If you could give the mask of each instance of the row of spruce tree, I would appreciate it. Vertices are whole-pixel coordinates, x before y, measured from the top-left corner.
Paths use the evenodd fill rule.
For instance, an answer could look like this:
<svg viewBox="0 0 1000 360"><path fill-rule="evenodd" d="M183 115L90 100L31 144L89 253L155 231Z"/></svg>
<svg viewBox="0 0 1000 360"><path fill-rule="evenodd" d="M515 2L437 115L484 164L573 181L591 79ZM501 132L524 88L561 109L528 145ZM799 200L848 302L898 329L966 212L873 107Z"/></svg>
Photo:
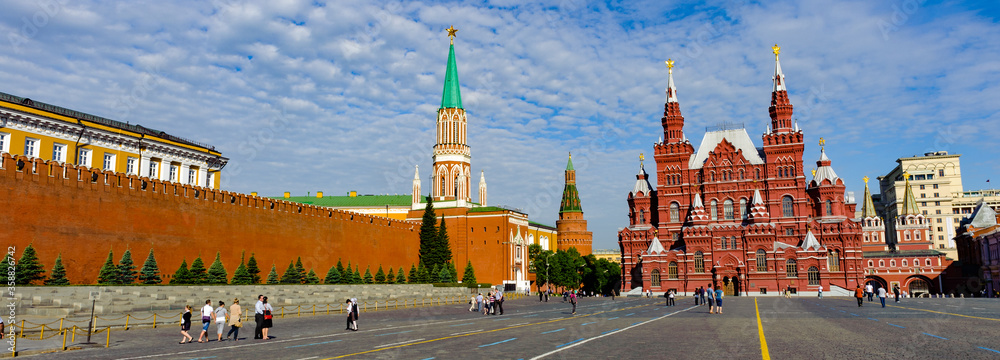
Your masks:
<svg viewBox="0 0 1000 360"><path fill-rule="evenodd" d="M458 281L458 274L454 264L444 218L438 227L432 200L429 196L420 230L419 263L411 267L406 275L402 266L396 272L390 267L387 274L380 265L373 276L369 265L362 276L358 265L344 267L340 260L330 268L322 282L326 284L373 284L454 283ZM171 277L169 284L320 284L321 280L313 269L305 270L300 257L294 262L290 262L283 274L279 276L275 264L265 278L261 278L258 263L253 253L247 260L244 253L231 279L221 259L221 253L217 253L214 261L207 269L200 255L188 266L186 258ZM118 285L139 284L154 285L163 283L154 253L151 248L143 266L137 270L130 250L126 250L118 263L114 263L114 251L110 251L96 278L99 285ZM70 285L60 253L48 277L32 245L28 245L15 263L15 283L19 285L43 284L48 285ZM470 260L463 271L462 283L472 285L477 283L473 267ZM14 259L9 253L0 264L5 269ZM8 272L1 272L0 279L7 284Z"/></svg>

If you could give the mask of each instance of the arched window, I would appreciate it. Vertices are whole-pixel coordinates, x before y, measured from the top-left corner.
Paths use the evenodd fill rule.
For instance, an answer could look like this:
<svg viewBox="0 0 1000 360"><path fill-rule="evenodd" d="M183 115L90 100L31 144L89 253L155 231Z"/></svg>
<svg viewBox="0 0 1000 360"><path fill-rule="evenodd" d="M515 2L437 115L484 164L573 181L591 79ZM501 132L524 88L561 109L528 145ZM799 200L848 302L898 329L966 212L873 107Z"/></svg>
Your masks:
<svg viewBox="0 0 1000 360"><path fill-rule="evenodd" d="M925 262L926 266L932 266L932 263L930 259L925 259Z"/></svg>
<svg viewBox="0 0 1000 360"><path fill-rule="evenodd" d="M864 234L864 242L869 242L869 236L866 232L866 234Z"/></svg>
<svg viewBox="0 0 1000 360"><path fill-rule="evenodd" d="M724 202L724 216L726 220L732 220L734 219L734 215L733 202L731 199L726 199Z"/></svg>
<svg viewBox="0 0 1000 360"><path fill-rule="evenodd" d="M736 236L732 237L730 241L731 241L731 247L732 249L736 249L738 248L737 243L738 245L737 238L738 237L734 237Z"/></svg>
<svg viewBox="0 0 1000 360"><path fill-rule="evenodd" d="M832 204L831 200L827 200L825 204L826 215L828 216L832 216L833 214Z"/></svg>
<svg viewBox="0 0 1000 360"><path fill-rule="evenodd" d="M741 220L745 220L748 218L748 214L749 212L747 206L747 199L743 198L740 199L739 211Z"/></svg>
<svg viewBox="0 0 1000 360"><path fill-rule="evenodd" d="M715 181L715 172L713 171L711 172L710 173L710 181Z"/></svg>
<svg viewBox="0 0 1000 360"><path fill-rule="evenodd" d="M808 284L811 285L820 285L820 275L818 270L814 265L807 270L808 278Z"/></svg>
<svg viewBox="0 0 1000 360"><path fill-rule="evenodd" d="M745 173L743 169L740 169L739 172L739 179L741 180L745 180Z"/></svg>
<svg viewBox="0 0 1000 360"><path fill-rule="evenodd" d="M722 237L721 242L720 249L725 250L727 249L727 246L728 242L726 237Z"/></svg>
<svg viewBox="0 0 1000 360"><path fill-rule="evenodd" d="M759 168L757 170L756 168L756 172L755 176L756 176L755 178L759 180L761 177L761 172Z"/></svg>
<svg viewBox="0 0 1000 360"><path fill-rule="evenodd" d="M703 254L700 250L694 254L694 260L695 272L698 273L703 273L705 272L704 267L704 263Z"/></svg>
<svg viewBox="0 0 1000 360"><path fill-rule="evenodd" d="M879 267L885 267L885 263L884 260L880 260L879 263Z"/></svg>
<svg viewBox="0 0 1000 360"><path fill-rule="evenodd" d="M840 271L839 262L839 250L831 250L828 254L828 269L832 272Z"/></svg>
<svg viewBox="0 0 1000 360"><path fill-rule="evenodd" d="M653 269L651 272L651 286L659 287L660 285L660 273L657 269Z"/></svg>
<svg viewBox="0 0 1000 360"><path fill-rule="evenodd" d="M901 266L903 267L907 267L908 265L908 261L906 259L902 259L901 262Z"/></svg>
<svg viewBox="0 0 1000 360"><path fill-rule="evenodd" d="M678 279L678 267L676 262L670 262L668 265L668 278L671 279Z"/></svg>
<svg viewBox="0 0 1000 360"><path fill-rule="evenodd" d="M890 260L890 267L896 267L896 261L894 260Z"/></svg>
<svg viewBox="0 0 1000 360"><path fill-rule="evenodd" d="M710 208L711 220L718 220L718 209L717 204L718 206L717 200L713 199L710 204L711 210Z"/></svg>
<svg viewBox="0 0 1000 360"><path fill-rule="evenodd" d="M868 260L868 267L874 267L874 263L873 260Z"/></svg>
<svg viewBox="0 0 1000 360"><path fill-rule="evenodd" d="M797 272L796 261L793 259L787 259L786 262L786 276L789 277L797 277Z"/></svg>
<svg viewBox="0 0 1000 360"><path fill-rule="evenodd" d="M793 201L791 196L786 195L782 197L782 203L783 217L794 217Z"/></svg>
<svg viewBox="0 0 1000 360"><path fill-rule="evenodd" d="M766 256L766 252L762 249L758 249L756 253L756 264L757 272L767 272Z"/></svg>
<svg viewBox="0 0 1000 360"><path fill-rule="evenodd" d="M439 196L446 196L445 190L446 188L446 183L445 179L447 179L442 175L440 179L440 192Z"/></svg>
<svg viewBox="0 0 1000 360"><path fill-rule="evenodd" d="M920 231L916 231L914 232L915 238L915 240L921 240L921 238Z"/></svg>
<svg viewBox="0 0 1000 360"><path fill-rule="evenodd" d="M670 218L672 222L678 222L680 221L679 216L679 207L678 203L674 202L672 202L669 209L670 213Z"/></svg>
<svg viewBox="0 0 1000 360"><path fill-rule="evenodd" d="M639 222L640 224L644 224L645 222L645 210L640 210L639 215Z"/></svg>

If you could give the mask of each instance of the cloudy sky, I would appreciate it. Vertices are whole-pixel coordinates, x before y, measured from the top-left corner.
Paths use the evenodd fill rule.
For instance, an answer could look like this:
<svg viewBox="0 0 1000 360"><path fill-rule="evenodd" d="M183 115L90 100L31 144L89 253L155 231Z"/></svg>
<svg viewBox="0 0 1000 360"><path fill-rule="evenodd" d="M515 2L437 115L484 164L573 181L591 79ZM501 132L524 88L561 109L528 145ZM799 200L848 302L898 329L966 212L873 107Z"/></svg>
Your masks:
<svg viewBox="0 0 1000 360"><path fill-rule="evenodd" d="M757 143L767 124L773 61L770 45L782 45L782 65L800 126L806 133L806 168L811 169L819 154L817 139L824 137L835 169L853 191L862 192L862 176L877 177L894 168L896 158L940 150L961 154L965 190L985 188L1000 181L996 139L1000 125L1000 5L994 1L975 2L912 0L710 1L611 1L557 0L528 5L510 0L455 2L241 0L104 2L56 0L22 1L0 0L0 91L152 128L217 146L231 160L224 173L224 189L268 195L316 193L408 194L414 165L430 168L435 112L439 107L448 48L445 27L459 28L456 49L464 105L468 113L473 172L486 171L490 203L522 208L537 222L555 224L567 152L573 152L584 210L598 248L617 248L616 231L627 224L626 198L634 183L639 153L650 154L661 129L667 58L676 60L675 76L687 135L697 147L707 127L725 122L742 123Z"/></svg>

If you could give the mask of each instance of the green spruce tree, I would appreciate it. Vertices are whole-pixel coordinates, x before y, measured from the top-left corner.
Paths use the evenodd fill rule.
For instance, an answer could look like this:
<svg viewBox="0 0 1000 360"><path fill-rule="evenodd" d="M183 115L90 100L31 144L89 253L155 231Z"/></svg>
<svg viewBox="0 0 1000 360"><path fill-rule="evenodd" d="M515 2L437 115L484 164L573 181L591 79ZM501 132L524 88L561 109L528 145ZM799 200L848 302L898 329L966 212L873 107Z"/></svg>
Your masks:
<svg viewBox="0 0 1000 360"><path fill-rule="evenodd" d="M411 264L411 268L408 274L408 278L407 283L414 284L418 283L419 281L419 273L415 265Z"/></svg>
<svg viewBox="0 0 1000 360"><path fill-rule="evenodd" d="M429 278L428 274L430 270L426 266L423 262L422 262L418 264L417 271L417 283L427 283L429 282Z"/></svg>
<svg viewBox="0 0 1000 360"><path fill-rule="evenodd" d="M307 274L303 265L301 261L301 257L298 257L298 258L295 265L296 272L299 278L299 283L305 283L306 277Z"/></svg>
<svg viewBox="0 0 1000 360"><path fill-rule="evenodd" d="M452 260L452 253L450 247L450 243L449 238L446 227L444 218L442 218L437 238L437 244L436 248L438 260L440 265L444 266L444 264Z"/></svg>
<svg viewBox="0 0 1000 360"><path fill-rule="evenodd" d="M44 281L44 285L70 285L70 283L66 277L66 271L62 263L61 254L59 254L56 259L52 270L50 274L49 278Z"/></svg>
<svg viewBox="0 0 1000 360"><path fill-rule="evenodd" d="M396 278L394 273L394 269L390 268L388 274L386 274L385 279L385 283L387 284L391 284L395 283ZM381 266L380 269L381 271Z"/></svg>
<svg viewBox="0 0 1000 360"><path fill-rule="evenodd" d="M146 260L144 262L139 274L139 279L140 283L150 285L159 284L163 282L159 274L158 266L155 258L153 249L151 248Z"/></svg>
<svg viewBox="0 0 1000 360"><path fill-rule="evenodd" d="M192 263L189 269L190 276L191 280L191 284L203 284L207 283L207 271L201 258L200 254Z"/></svg>
<svg viewBox="0 0 1000 360"><path fill-rule="evenodd" d="M221 253L217 251L217 256L207 272L207 277L206 279L208 284L228 284L228 273L225 268L221 260Z"/></svg>
<svg viewBox="0 0 1000 360"><path fill-rule="evenodd" d="M395 283L398 284L405 284L406 282L406 278L405 276L403 267L401 266L398 271L396 277Z"/></svg>
<svg viewBox="0 0 1000 360"><path fill-rule="evenodd" d="M8 284L9 275L8 271L11 261L16 262L13 257L8 253L0 263L0 284ZM16 275L15 278L16 280Z"/></svg>
<svg viewBox="0 0 1000 360"><path fill-rule="evenodd" d="M354 279L354 274L352 269L353 269L350 261L349 261L345 272L342 273L343 279L342 277L341 283L346 284L355 284Z"/></svg>
<svg viewBox="0 0 1000 360"><path fill-rule="evenodd" d="M21 285L29 285L36 282L42 282L45 278L45 271L37 256L36 252L32 245L29 244L24 250L19 260L16 262L15 279L16 284Z"/></svg>
<svg viewBox="0 0 1000 360"><path fill-rule="evenodd" d="M361 284L365 283L362 281L364 281L359 270L359 269L358 265L355 265L355 269L352 280L352 284Z"/></svg>
<svg viewBox="0 0 1000 360"><path fill-rule="evenodd" d="M452 282L451 273L447 267L442 267L437 275L437 282L442 283L450 283Z"/></svg>
<svg viewBox="0 0 1000 360"><path fill-rule="evenodd" d="M328 272L324 280L324 284L340 284L341 280L342 273L338 270L338 266L332 266ZM338 260L338 264L340 263Z"/></svg>
<svg viewBox="0 0 1000 360"><path fill-rule="evenodd" d="M266 283L269 284L279 284L279 278L276 269L275 265L273 263L271 271L268 274L266 279Z"/></svg>
<svg viewBox="0 0 1000 360"><path fill-rule="evenodd" d="M260 276L261 271L255 258L254 253L252 253L251 256L247 262L247 271L251 278L250 284L260 284L262 279Z"/></svg>
<svg viewBox="0 0 1000 360"><path fill-rule="evenodd" d="M136 268L132 259L130 250L126 250L121 259L118 266L117 265L119 283L126 285L133 284L136 279Z"/></svg>
<svg viewBox="0 0 1000 360"><path fill-rule="evenodd" d="M290 262L288 267L283 274L280 280L282 284L300 284L301 282L297 271L293 262Z"/></svg>
<svg viewBox="0 0 1000 360"><path fill-rule="evenodd" d="M172 276L170 284L191 284L191 277L186 260L183 260L182 263L178 269Z"/></svg>
<svg viewBox="0 0 1000 360"><path fill-rule="evenodd" d="M380 265L375 275L374 276L374 282L380 284L385 283L386 279L386 275L383 270L382 266Z"/></svg>
<svg viewBox="0 0 1000 360"><path fill-rule="evenodd" d="M374 279L370 271L370 266L368 266L367 268L366 266L366 271L363 278L364 284L372 284Z"/></svg>
<svg viewBox="0 0 1000 360"><path fill-rule="evenodd" d="M441 270L441 266L435 265L427 272L427 277L425 282L430 283L434 283L438 282L439 278L439 274Z"/></svg>
<svg viewBox="0 0 1000 360"><path fill-rule="evenodd" d="M98 284L105 285L116 285L120 283L118 278L119 274L118 270L113 261L113 249L109 254L104 264L100 270L97 280Z"/></svg>
<svg viewBox="0 0 1000 360"><path fill-rule="evenodd" d="M419 236L420 241L419 252L419 260L429 267L439 262L439 258L438 244L439 236L436 225L437 221L433 205L432 197L427 197L428 200L425 207L425 211L422 218Z"/></svg>
<svg viewBox="0 0 1000 360"><path fill-rule="evenodd" d="M341 259L338 258L338 262L337 263L336 268L339 274L345 274L345 269L342 264Z"/></svg>
<svg viewBox="0 0 1000 360"><path fill-rule="evenodd" d="M317 275L313 269L310 269L306 276L305 280L305 284L319 284L320 280Z"/></svg>
<svg viewBox="0 0 1000 360"><path fill-rule="evenodd" d="M469 260L463 272L462 280L463 284L468 284L465 286L470 286L475 285L477 281L475 275L473 266Z"/></svg>
<svg viewBox="0 0 1000 360"><path fill-rule="evenodd" d="M245 251L241 256L241 261L239 265L235 271L230 283L234 285L245 285L252 284L252 277L249 272L244 262Z"/></svg>
<svg viewBox="0 0 1000 360"><path fill-rule="evenodd" d="M450 274L450 283L456 283L458 280L458 276L457 271L453 262L448 262L447 264L447 268Z"/></svg>

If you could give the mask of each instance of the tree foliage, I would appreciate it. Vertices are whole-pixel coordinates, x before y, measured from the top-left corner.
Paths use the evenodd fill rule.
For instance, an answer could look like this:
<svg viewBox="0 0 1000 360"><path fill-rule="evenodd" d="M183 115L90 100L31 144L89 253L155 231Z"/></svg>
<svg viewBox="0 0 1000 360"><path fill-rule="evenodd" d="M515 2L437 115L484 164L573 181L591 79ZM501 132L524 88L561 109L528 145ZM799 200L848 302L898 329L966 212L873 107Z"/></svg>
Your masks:
<svg viewBox="0 0 1000 360"><path fill-rule="evenodd" d="M365 273L363 278L364 284L372 284L374 280L372 275L370 271L370 264L366 269Z"/></svg>
<svg viewBox="0 0 1000 360"><path fill-rule="evenodd" d="M437 221L433 205L432 197L428 196L427 201L421 223L419 235L420 242L419 253L419 261L426 265L432 265L439 261L437 248L439 237L436 225Z"/></svg>
<svg viewBox="0 0 1000 360"><path fill-rule="evenodd" d="M394 269L390 267L388 272L385 277L385 283L388 284L394 284L396 278L394 273ZM380 268L381 270L381 265Z"/></svg>
<svg viewBox="0 0 1000 360"><path fill-rule="evenodd" d="M269 284L279 284L280 281L274 264L272 264L272 268L268 274L266 279L266 283Z"/></svg>
<svg viewBox="0 0 1000 360"><path fill-rule="evenodd" d="M45 271L37 256L36 252L32 245L29 244L23 251L20 259L16 262L15 279L16 284L21 285L28 285L45 279Z"/></svg>
<svg viewBox="0 0 1000 360"><path fill-rule="evenodd" d="M437 264L444 266L445 263L451 262L452 258L452 252L450 248L450 243L444 218L442 218L440 226L438 230L437 244L435 249L437 257Z"/></svg>
<svg viewBox="0 0 1000 360"><path fill-rule="evenodd" d="M200 254L192 263L189 269L190 276L191 280L191 284L204 284L208 281L207 271L201 258Z"/></svg>
<svg viewBox="0 0 1000 360"><path fill-rule="evenodd" d="M401 266L397 272L395 282L397 284L402 284L406 283L406 278L405 276L403 267Z"/></svg>
<svg viewBox="0 0 1000 360"><path fill-rule="evenodd" d="M56 259L52 270L50 274L49 278L44 281L44 285L70 285L70 283L66 277L66 270L62 263L61 254L59 254Z"/></svg>
<svg viewBox="0 0 1000 360"><path fill-rule="evenodd" d="M305 284L319 284L320 280L317 275L313 269L310 269L305 278Z"/></svg>
<svg viewBox="0 0 1000 360"><path fill-rule="evenodd" d="M217 256L208 270L206 279L206 283L211 284L228 284L228 273L225 268L221 260L221 253L217 252Z"/></svg>
<svg viewBox="0 0 1000 360"><path fill-rule="evenodd" d="M163 282L159 274L158 266L155 258L153 249L151 248L147 257L139 273L139 279L140 283L150 285L159 284Z"/></svg>
<svg viewBox="0 0 1000 360"><path fill-rule="evenodd" d="M190 274L186 260L182 260L182 263L172 276L170 284L191 284L191 278Z"/></svg>
<svg viewBox="0 0 1000 360"><path fill-rule="evenodd" d="M253 283L253 278L249 271L247 266L244 261L245 251L241 256L241 260L239 265L235 271L230 283L234 285L248 285Z"/></svg>
<svg viewBox="0 0 1000 360"><path fill-rule="evenodd" d="M117 267L114 263L113 258L113 250L111 250L104 264L100 270L97 280L98 284L107 285L114 285L119 284L118 275L119 275Z"/></svg>
<svg viewBox="0 0 1000 360"><path fill-rule="evenodd" d="M135 283L137 272L131 254L131 250L126 250L119 262L118 268L118 283L126 285Z"/></svg>
<svg viewBox="0 0 1000 360"><path fill-rule="evenodd" d="M299 283L305 283L306 278L307 274L301 260L301 257L298 257L295 264L295 269L297 274L299 278Z"/></svg>
<svg viewBox="0 0 1000 360"><path fill-rule="evenodd" d="M294 264L294 262L290 262L288 268L286 269L281 277L280 282L282 284L299 284L301 283L299 275L297 270Z"/></svg>
<svg viewBox="0 0 1000 360"><path fill-rule="evenodd" d="M338 260L338 266L332 266L326 275L324 280L324 284L337 284L341 282L342 273L339 269L343 267Z"/></svg>
<svg viewBox="0 0 1000 360"><path fill-rule="evenodd" d="M255 258L255 254L252 252L251 256L247 262L247 266L246 267L249 274L251 278L251 284L257 284L261 283L261 279L260 275L261 271Z"/></svg>
<svg viewBox="0 0 1000 360"><path fill-rule="evenodd" d="M463 271L463 275L462 280L463 284L469 284L466 286L470 286L477 283L477 282L473 266L470 261L467 261L467 265Z"/></svg>
<svg viewBox="0 0 1000 360"><path fill-rule="evenodd" d="M375 275L374 274L374 279L375 283L382 284L386 282L386 275L383 270L382 266L380 265Z"/></svg>
<svg viewBox="0 0 1000 360"><path fill-rule="evenodd" d="M408 278L407 283L414 284L419 282L419 273L415 265L411 264L411 268L408 274Z"/></svg>

